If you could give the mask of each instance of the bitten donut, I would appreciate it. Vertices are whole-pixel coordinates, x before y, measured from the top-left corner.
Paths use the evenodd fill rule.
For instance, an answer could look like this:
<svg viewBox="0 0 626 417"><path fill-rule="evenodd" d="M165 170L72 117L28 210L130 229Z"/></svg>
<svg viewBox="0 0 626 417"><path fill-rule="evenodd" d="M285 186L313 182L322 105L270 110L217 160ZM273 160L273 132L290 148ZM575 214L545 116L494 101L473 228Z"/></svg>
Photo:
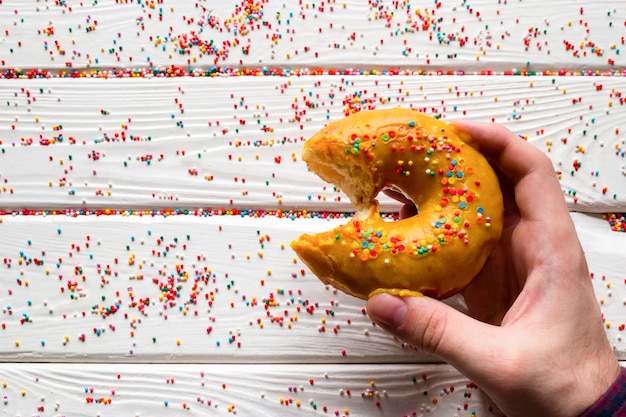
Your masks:
<svg viewBox="0 0 626 417"><path fill-rule="evenodd" d="M400 296L424 294L436 298L444 298L464 288L477 274L493 251L501 235L503 219L503 202L497 176L484 156L469 144L470 138L464 137L451 125L409 109L386 109L360 112L329 124L305 142L302 157L310 169L324 180L341 188L356 208L356 214L347 223L332 230L312 235L304 234L290 244L292 249L321 281L354 296L365 299L377 293L384 292ZM419 214L397 221L386 221L381 217L377 195L386 188L401 192L415 204Z"/></svg>

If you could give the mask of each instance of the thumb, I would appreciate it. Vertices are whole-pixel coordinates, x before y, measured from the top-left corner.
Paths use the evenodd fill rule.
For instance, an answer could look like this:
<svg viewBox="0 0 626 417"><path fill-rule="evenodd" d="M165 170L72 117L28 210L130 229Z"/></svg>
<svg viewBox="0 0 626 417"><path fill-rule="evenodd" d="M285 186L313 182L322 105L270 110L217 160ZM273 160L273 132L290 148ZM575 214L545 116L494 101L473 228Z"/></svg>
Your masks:
<svg viewBox="0 0 626 417"><path fill-rule="evenodd" d="M498 328L494 326L478 321L437 300L427 297L398 297L383 293L371 297L367 304L367 310L370 317L376 323L402 340L427 352L432 353L454 366L469 377L474 377L479 369L472 369L475 365L487 360L498 343Z"/></svg>

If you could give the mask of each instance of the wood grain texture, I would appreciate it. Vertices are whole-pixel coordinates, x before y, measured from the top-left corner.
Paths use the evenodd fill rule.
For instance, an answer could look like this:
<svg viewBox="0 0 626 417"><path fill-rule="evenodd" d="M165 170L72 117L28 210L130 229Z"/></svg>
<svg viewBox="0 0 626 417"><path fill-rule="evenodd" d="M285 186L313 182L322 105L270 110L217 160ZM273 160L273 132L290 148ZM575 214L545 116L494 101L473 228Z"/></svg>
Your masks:
<svg viewBox="0 0 626 417"><path fill-rule="evenodd" d="M157 362L270 363L348 363L415 362L436 360L390 337L372 324L365 312L365 302L326 287L311 274L289 249L289 242L301 233L323 230L346 220L236 216L205 216L183 215L166 217L138 216L12 216L2 220L3 239L0 248L1 270L7 288L0 294L2 333L0 341L0 359L7 361L66 361L136 363ZM621 233L612 232L603 218L573 212L573 217L589 263L592 282L602 308L608 336L619 358L626 359L626 342L623 338L623 327L626 322L623 275L626 265L621 254L626 253L626 243Z"/></svg>
<svg viewBox="0 0 626 417"><path fill-rule="evenodd" d="M448 121L463 118L502 123L550 156L584 248L607 334L618 358L626 360L625 234L611 231L601 213L626 211L625 68L623 29L626 10L615 1L573 2L566 0L397 2L348 0L344 2L101 0L91 2L0 0L0 299L0 414L10 416L174 416L183 415L298 416L500 416L490 400L456 370L387 335L369 321L362 302L324 286L296 259L287 244L300 233L330 228L353 210L343 193L309 173L298 155L303 141L331 120L365 108L410 107ZM392 218L399 205L381 195L382 209Z"/></svg>
<svg viewBox="0 0 626 417"><path fill-rule="evenodd" d="M236 415L275 416L301 415L306 416L334 415L353 416L384 415L389 409L398 410L397 403L403 404L401 415L436 415L461 416L485 409L493 407L487 398L469 381L459 376L454 369L446 365L328 365L323 367L311 365L266 365L166 364L158 367L138 364L114 365L95 365L15 364L2 376L10 381L2 390L4 401L1 409L9 415L25 412L41 415L112 416L121 413L138 417L155 415L164 416ZM501 415L496 408L490 414ZM58 386L66 387L59 391Z"/></svg>
<svg viewBox="0 0 626 417"><path fill-rule="evenodd" d="M344 194L309 173L300 158L302 142L329 122L361 109L406 106L446 120L466 118L504 124L545 152L551 158L571 210L601 213L626 210L626 145L619 121L626 119L626 108L619 96L626 88L626 79L619 77L583 77L447 76L441 77L363 76L320 76L295 78L261 77L90 80L92 79L6 80L0 84L0 100L7 102L0 129L2 139L0 204L4 210L35 209L122 209L183 208L353 211ZM383 197L383 210L395 211L398 207Z"/></svg>
<svg viewBox="0 0 626 417"><path fill-rule="evenodd" d="M237 72L260 68L275 68L281 71L324 68L342 71L355 69L445 71L472 73L484 71L622 71L626 63L622 48L624 9L613 1L603 0L587 5L566 0L552 0L548 6L539 0L493 2L489 0L414 3L375 1L280 2L276 1L243 3L201 1L168 3L155 1L105 1L76 3L43 1L25 3L18 0L4 0L0 13L0 51L3 67L61 70L67 73L130 68L149 69L183 65L182 74L190 67L203 71L216 69Z"/></svg>
<svg viewBox="0 0 626 417"><path fill-rule="evenodd" d="M450 366L441 364L315 365L301 364L297 366L274 364L262 365L179 364L152 365L146 364L33 364L16 363L5 369L0 379L2 396L1 411L7 415L114 416L122 414L136 417L153 416L203 416L207 415L228 416L359 416L386 415L409 416L499 416L503 415L479 389Z"/></svg>

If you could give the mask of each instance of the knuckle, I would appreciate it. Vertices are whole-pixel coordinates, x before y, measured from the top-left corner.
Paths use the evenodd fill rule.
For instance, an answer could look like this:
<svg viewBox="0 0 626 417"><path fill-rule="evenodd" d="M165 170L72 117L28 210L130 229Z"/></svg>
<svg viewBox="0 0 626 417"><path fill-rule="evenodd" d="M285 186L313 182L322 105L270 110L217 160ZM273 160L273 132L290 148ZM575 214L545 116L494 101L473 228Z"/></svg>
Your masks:
<svg viewBox="0 0 626 417"><path fill-rule="evenodd" d="M412 336L411 338L416 347L432 353L437 353L446 333L447 319L445 314L441 314L434 310L428 310L418 309L422 311L416 311L412 312L412 316L410 322L410 326L406 331Z"/></svg>

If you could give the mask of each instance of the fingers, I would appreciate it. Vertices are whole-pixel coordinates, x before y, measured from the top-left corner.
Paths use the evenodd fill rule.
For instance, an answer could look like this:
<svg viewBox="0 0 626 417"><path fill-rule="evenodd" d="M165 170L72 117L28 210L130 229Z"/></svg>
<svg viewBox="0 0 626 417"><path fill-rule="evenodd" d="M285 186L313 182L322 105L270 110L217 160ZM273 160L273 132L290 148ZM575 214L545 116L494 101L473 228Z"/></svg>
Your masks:
<svg viewBox="0 0 626 417"><path fill-rule="evenodd" d="M508 176L515 180L522 178L537 169L537 165L542 162L545 158L543 153L516 135L504 126L492 123L487 123L459 120L451 122L455 129L460 132L464 140L468 141L472 144L478 146L479 151L489 158L494 160L505 169Z"/></svg>
<svg viewBox="0 0 626 417"><path fill-rule="evenodd" d="M401 192L387 188L383 190L383 193L392 198L402 203L403 204L399 212L400 218L403 219L413 216L417 214L418 210L414 203Z"/></svg>
<svg viewBox="0 0 626 417"><path fill-rule="evenodd" d="M452 123L457 131L471 143L477 145L480 152L495 162L505 175L511 179L515 186L515 199L521 214L531 220L544 220L554 216L562 216L569 213L552 163L544 153L503 126L498 124L467 121L454 121Z"/></svg>
<svg viewBox="0 0 626 417"><path fill-rule="evenodd" d="M491 343L497 341L495 327L475 320L445 304L428 297L397 297L387 294L378 294L368 299L367 310L369 315L372 320L404 341L435 355L456 367L464 373L475 375L475 370L471 369L471 364L476 363L489 354Z"/></svg>
<svg viewBox="0 0 626 417"><path fill-rule="evenodd" d="M523 294L552 303L564 304L559 299L565 296L576 298L575 293L583 284L585 289L589 286L586 262L556 174L551 161L544 153L503 126L491 123L483 123L467 121L457 121L452 124L463 135L470 136L469 142L477 145L479 150L494 161L504 175L509 178L513 185L514 191L513 202L519 213L519 218L510 235L511 244L509 257L516 272L521 279L526 279ZM549 304L543 303L544 308L550 308ZM503 195L507 198L507 190L503 190ZM511 313L506 316L512 318L516 316ZM520 299L527 300L528 296Z"/></svg>
<svg viewBox="0 0 626 417"><path fill-rule="evenodd" d="M412 204L412 201L403 193L399 191L389 188L385 188L382 192L389 197L392 198L397 201L404 204Z"/></svg>

